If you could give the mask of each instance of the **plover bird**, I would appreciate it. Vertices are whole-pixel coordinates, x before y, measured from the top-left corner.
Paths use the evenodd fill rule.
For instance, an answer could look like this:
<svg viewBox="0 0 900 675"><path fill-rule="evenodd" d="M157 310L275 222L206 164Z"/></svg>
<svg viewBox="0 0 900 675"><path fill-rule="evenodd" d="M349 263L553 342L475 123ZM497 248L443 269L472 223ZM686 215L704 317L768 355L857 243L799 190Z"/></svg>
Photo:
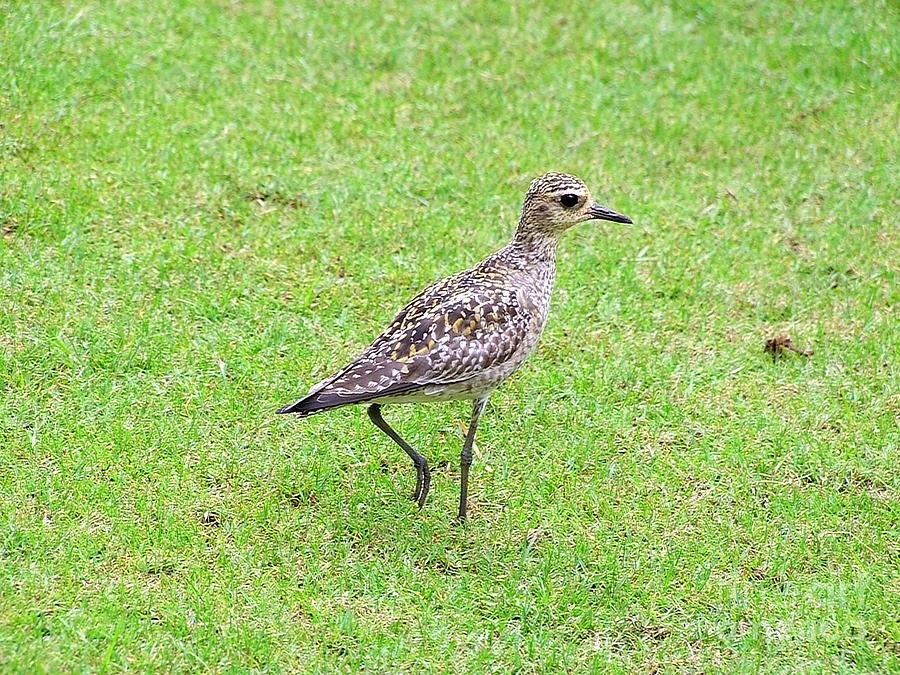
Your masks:
<svg viewBox="0 0 900 675"><path fill-rule="evenodd" d="M315 384L303 398L276 411L304 416L351 404L367 403L370 420L409 455L418 473L413 497L421 509L429 492L431 476L426 458L407 443L384 419L380 411L384 404L472 399L472 414L461 452L459 520L466 520L468 477L476 428L490 393L522 364L536 345L547 318L554 280L557 243L562 233L574 224L594 219L631 223L630 218L595 202L583 180L564 173L548 173L534 180L525 196L516 232L510 243L471 268L435 282L412 299L362 354L337 372Z"/></svg>

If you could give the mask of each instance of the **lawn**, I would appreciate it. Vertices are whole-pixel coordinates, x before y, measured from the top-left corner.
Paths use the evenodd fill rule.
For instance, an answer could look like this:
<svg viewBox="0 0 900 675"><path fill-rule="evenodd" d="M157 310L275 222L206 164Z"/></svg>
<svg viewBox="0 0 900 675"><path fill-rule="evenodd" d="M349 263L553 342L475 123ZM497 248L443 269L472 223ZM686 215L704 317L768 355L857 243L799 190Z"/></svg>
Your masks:
<svg viewBox="0 0 900 675"><path fill-rule="evenodd" d="M900 673L900 105L900 11L890 0L797 2L375 2L0 1L0 669L4 672L633 672ZM529 180L548 169L580 174L602 202L633 217L634 225L588 222L563 237L553 309L541 343L529 363L492 396L478 432L468 524L453 523L467 403L388 407L384 414L436 467L431 496L420 512L409 498L416 477L409 459L353 407L298 421L273 414L367 345L411 294L441 276L473 264L509 239ZM765 341L781 334L814 354L766 355Z"/></svg>

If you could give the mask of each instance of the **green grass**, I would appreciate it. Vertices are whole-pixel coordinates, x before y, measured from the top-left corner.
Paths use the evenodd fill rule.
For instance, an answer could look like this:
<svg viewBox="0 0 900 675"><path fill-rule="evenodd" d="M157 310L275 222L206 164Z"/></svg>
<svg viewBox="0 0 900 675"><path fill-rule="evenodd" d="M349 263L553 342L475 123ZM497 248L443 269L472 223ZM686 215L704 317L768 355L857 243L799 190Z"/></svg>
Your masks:
<svg viewBox="0 0 900 675"><path fill-rule="evenodd" d="M899 13L892 2L506 2L24 2L0 5L0 670L86 671L677 672L900 672L900 312ZM633 217L636 225L587 224L567 234L561 246L557 293L544 339L529 364L492 397L478 435L469 525L453 525L465 404L390 408L385 415L439 468L424 511L411 504L412 464L355 407L297 422L272 413L367 344L408 296L431 281L475 262L507 241L530 178L552 168L582 175L603 202ZM764 341L781 333L816 353L773 360L763 353Z"/></svg>

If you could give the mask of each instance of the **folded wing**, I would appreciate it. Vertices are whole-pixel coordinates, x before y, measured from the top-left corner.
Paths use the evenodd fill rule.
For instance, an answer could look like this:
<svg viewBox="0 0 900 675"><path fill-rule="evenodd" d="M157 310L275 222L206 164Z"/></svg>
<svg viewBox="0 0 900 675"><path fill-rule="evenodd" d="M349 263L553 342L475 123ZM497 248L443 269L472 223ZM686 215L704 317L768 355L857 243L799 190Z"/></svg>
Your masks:
<svg viewBox="0 0 900 675"><path fill-rule="evenodd" d="M529 330L534 316L520 290L503 285L483 286L473 292L467 284L443 284L425 290L398 314L387 329L355 360L335 374L313 386L305 397L277 412L308 414L335 407L401 394L411 393L423 388L462 382L506 361L513 355ZM458 281L452 277L445 281Z"/></svg>

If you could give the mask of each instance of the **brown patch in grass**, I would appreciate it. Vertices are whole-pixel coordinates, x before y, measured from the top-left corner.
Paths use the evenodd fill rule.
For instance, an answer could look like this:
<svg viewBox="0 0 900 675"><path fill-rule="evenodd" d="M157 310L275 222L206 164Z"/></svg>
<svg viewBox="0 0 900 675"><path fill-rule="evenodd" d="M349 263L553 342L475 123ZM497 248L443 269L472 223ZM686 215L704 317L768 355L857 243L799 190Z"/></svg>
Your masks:
<svg viewBox="0 0 900 675"><path fill-rule="evenodd" d="M800 110L799 112L794 115L793 122L795 124L804 120L810 117L818 117L820 113L825 111L834 105L835 99L830 99L820 104Z"/></svg>
<svg viewBox="0 0 900 675"><path fill-rule="evenodd" d="M785 350L789 350L809 358L814 352L808 349L802 349L798 348L793 344L792 339L788 336L781 335L766 340L764 351L772 355L773 361L778 357L783 355Z"/></svg>
<svg viewBox="0 0 900 675"><path fill-rule="evenodd" d="M159 577L170 575L176 572L178 568L176 564L170 561L153 561L147 563L144 571L148 576Z"/></svg>
<svg viewBox="0 0 900 675"><path fill-rule="evenodd" d="M292 493L287 495L287 502L293 507L298 508L307 505L317 504L318 498L315 492L303 493Z"/></svg>
<svg viewBox="0 0 900 675"><path fill-rule="evenodd" d="M243 198L247 201L253 202L262 207L269 205L277 205L296 210L307 206L307 201L301 193L297 193L292 195L286 195L277 190L271 191L257 189L245 194Z"/></svg>
<svg viewBox="0 0 900 675"><path fill-rule="evenodd" d="M794 253L803 258L809 258L813 256L810 251L798 237L791 235L785 235L782 239L786 246Z"/></svg>
<svg viewBox="0 0 900 675"><path fill-rule="evenodd" d="M215 512L207 510L202 513L200 517L200 523L205 526L216 527L220 526L222 522L220 515Z"/></svg>
<svg viewBox="0 0 900 675"><path fill-rule="evenodd" d="M17 221L14 217L10 216L3 220L0 224L0 233L3 236L10 236L15 233L19 226Z"/></svg>
<svg viewBox="0 0 900 675"><path fill-rule="evenodd" d="M768 583L772 585L776 588L781 591L785 590L786 586L786 581L784 577L781 573L773 573L761 567L754 567L746 571L747 576L756 581Z"/></svg>

